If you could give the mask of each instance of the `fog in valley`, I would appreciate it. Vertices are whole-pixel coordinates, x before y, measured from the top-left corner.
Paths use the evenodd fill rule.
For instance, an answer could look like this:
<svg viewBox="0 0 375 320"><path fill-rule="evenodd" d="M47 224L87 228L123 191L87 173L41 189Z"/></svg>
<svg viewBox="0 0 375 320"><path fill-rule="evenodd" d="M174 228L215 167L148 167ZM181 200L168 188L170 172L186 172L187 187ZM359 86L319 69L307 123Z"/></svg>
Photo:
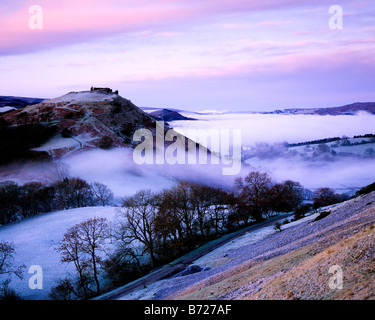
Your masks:
<svg viewBox="0 0 375 320"><path fill-rule="evenodd" d="M109 150L98 149L79 153L59 159L58 165L49 163L36 163L8 166L1 169L1 180L12 180L20 184L31 181L52 182L63 175L82 178L89 182L100 182L109 186L118 200L141 189L150 189L156 191L171 187L179 180L188 180L231 190L236 177L245 175L250 171L255 170L267 172L276 183L290 179L301 183L304 187L312 190L322 187L332 187L340 193L352 193L359 188L375 181L375 151L375 141L368 138L348 139L351 145L343 145L342 140L316 144L306 144L295 146L290 144L328 138L372 134L375 127L375 116L361 112L355 116L327 116L260 114L217 114L203 115L193 114L197 121L176 121L169 123L177 131L189 137L189 130L194 129L209 132L213 130L220 133L222 129L229 130L239 129L241 133L242 161L240 173L233 175L223 175L223 168L231 165L221 163L217 164L149 164L137 165L133 159L133 148L120 148ZM233 139L231 134L230 139L224 143L230 143L230 156L232 152ZM208 139L208 147L211 147Z"/></svg>
<svg viewBox="0 0 375 320"><path fill-rule="evenodd" d="M334 137L350 137L372 133L375 126L375 116L363 112L355 116L322 116L302 115L244 114L198 115L198 121L177 121L169 123L178 131L189 137L189 129L217 130L220 134L220 129L241 129L242 161L241 172L235 176L223 176L222 171L223 164L183 164L167 165L150 164L138 165L134 163L131 149L118 149L106 151L96 150L68 158L64 161L69 167L70 175L79 176L89 181L97 180L109 185L117 195L130 194L143 187L158 190L171 186L178 180L188 180L232 189L234 178L245 175L252 170L266 171L277 183L289 179L300 182L305 188L314 189L321 187L331 187L342 193L352 193L359 188L375 181L375 159L371 154L365 155L367 149L375 148L375 144L367 139L366 144L360 145L341 146L341 141L327 143L328 151L319 154L319 144L294 147L285 147L286 141L290 144ZM229 144L234 142L229 138Z"/></svg>

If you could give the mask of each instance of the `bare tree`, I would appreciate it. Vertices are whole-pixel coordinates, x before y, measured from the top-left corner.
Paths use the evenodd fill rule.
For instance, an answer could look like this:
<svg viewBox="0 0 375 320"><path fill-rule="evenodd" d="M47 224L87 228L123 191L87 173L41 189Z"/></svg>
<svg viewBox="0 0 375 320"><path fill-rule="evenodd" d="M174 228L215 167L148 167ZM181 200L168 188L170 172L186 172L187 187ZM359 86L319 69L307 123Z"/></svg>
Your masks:
<svg viewBox="0 0 375 320"><path fill-rule="evenodd" d="M23 279L23 269L27 267L25 265L19 266L14 266L14 256L15 252L14 245L11 243L3 241L0 241L0 277L3 276L6 278L1 282L0 293L0 300L17 299L21 299L18 295L14 290L9 287L9 283L11 282L11 276L14 275L20 279Z"/></svg>
<svg viewBox="0 0 375 320"><path fill-rule="evenodd" d="M18 205L20 196L20 187L15 183L11 181L5 181L0 183L0 224L4 224L9 223L16 220L19 207Z"/></svg>
<svg viewBox="0 0 375 320"><path fill-rule="evenodd" d="M89 184L85 181L79 178L73 178L69 180L68 189L68 193L69 199L71 206L78 208L83 207L85 207L92 204L92 192Z"/></svg>
<svg viewBox="0 0 375 320"><path fill-rule="evenodd" d="M175 221L177 225L179 238L183 239L183 238L187 239L192 238L193 234L194 212L192 201L192 193L191 184L185 181L181 181L178 185L173 187L165 192L162 198L161 205L160 203L161 209L171 214L175 217Z"/></svg>
<svg viewBox="0 0 375 320"><path fill-rule="evenodd" d="M126 237L124 239L122 232L118 233L115 233L116 243L116 248L114 252L110 255L109 259L105 261L105 268L108 276L112 281L117 282L124 278L130 277L136 273L139 276L143 276L143 273L141 259L144 254L144 250L139 246L136 245Z"/></svg>
<svg viewBox="0 0 375 320"><path fill-rule="evenodd" d="M208 214L210 206L213 204L213 199L212 192L214 188L207 186L194 183L190 183L191 195L191 205L195 213L194 215L200 232L203 237L207 237L210 232L210 227L211 223L209 214Z"/></svg>
<svg viewBox="0 0 375 320"><path fill-rule="evenodd" d="M325 187L321 188L320 188L314 192L313 203L313 205L315 209L321 207L331 205L337 203L339 200L339 195L335 193L333 189Z"/></svg>
<svg viewBox="0 0 375 320"><path fill-rule="evenodd" d="M13 262L14 258L15 250L14 245L11 243L3 241L0 241L0 275L14 275L21 279L24 277L22 276L23 270L23 269L27 267L23 265L18 267L14 266Z"/></svg>
<svg viewBox="0 0 375 320"><path fill-rule="evenodd" d="M261 221L263 218L263 212L267 210L268 192L270 186L271 180L267 173L262 173L257 171L253 171L248 174L245 178L237 178L235 181L235 185L234 187L235 191L239 193L239 199L244 202L244 204L248 206L248 210L251 216L257 221Z"/></svg>
<svg viewBox="0 0 375 320"><path fill-rule="evenodd" d="M149 190L141 190L134 195L125 199L122 207L120 211L125 219L120 221L119 233L122 233L121 237L131 241L135 240L138 241L145 246L145 250L150 254L151 269L155 266L156 232L156 227L157 199L156 195Z"/></svg>
<svg viewBox="0 0 375 320"><path fill-rule="evenodd" d="M114 196L112 191L107 186L103 184L98 182L95 182L91 184L91 189L95 200L101 204L103 206L109 205L113 199Z"/></svg>
<svg viewBox="0 0 375 320"><path fill-rule="evenodd" d="M68 229L68 230L57 249L61 254L61 262L65 262L69 263L73 262L79 276L79 287L83 292L84 298L89 297L91 289L90 288L90 284L94 281L96 288L96 293L100 293L99 270L103 261L100 253L104 251L104 241L108 236L108 226L106 218L98 218L94 217L87 220Z"/></svg>
<svg viewBox="0 0 375 320"><path fill-rule="evenodd" d="M175 208L175 197L174 193L169 190L164 190L159 196L159 210L157 213L156 226L156 230L158 234L162 239L164 247L166 247L167 241L172 243L174 247L180 250L183 242L184 234L182 218L178 212Z"/></svg>
<svg viewBox="0 0 375 320"><path fill-rule="evenodd" d="M272 186L269 190L269 204L271 209L277 212L288 212L294 210L302 203L303 199L303 188L300 183L288 180L280 184L276 184Z"/></svg>

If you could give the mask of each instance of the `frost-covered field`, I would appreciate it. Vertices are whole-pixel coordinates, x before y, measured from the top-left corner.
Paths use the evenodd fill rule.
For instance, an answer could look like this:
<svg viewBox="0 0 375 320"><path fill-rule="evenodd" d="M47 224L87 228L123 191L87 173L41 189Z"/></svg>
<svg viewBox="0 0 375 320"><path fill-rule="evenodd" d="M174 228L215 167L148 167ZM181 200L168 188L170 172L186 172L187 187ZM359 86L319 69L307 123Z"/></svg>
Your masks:
<svg viewBox="0 0 375 320"><path fill-rule="evenodd" d="M51 288L56 285L56 281L65 277L68 272L74 272L73 266L69 266L60 262L60 254L55 249L58 245L67 229L90 218L97 217L107 218L108 222L114 222L116 215L116 207L89 207L53 212L39 215L19 222L13 223L0 227L0 241L5 241L13 243L15 248L14 261L15 266L25 265L23 281L13 276L10 285L23 299L32 300L40 300L49 299L48 294ZM31 290L29 287L29 280L32 274L28 274L29 268L34 265L38 265L42 268L43 276L43 289L37 289ZM5 279L0 277L0 282Z"/></svg>
<svg viewBox="0 0 375 320"><path fill-rule="evenodd" d="M113 228L118 218L118 214L117 207L87 207L54 212L44 214L6 225L0 228L0 241L5 241L13 243L15 250L15 256L14 265L18 266L22 265L26 266L23 273L24 278L21 280L13 276L10 285L23 299L32 300L40 300L49 299L48 294L52 287L56 286L58 280L75 273L74 267L65 263L60 263L60 255L55 249L58 245L67 229L90 218L97 217L101 217L106 218ZM273 226L268 226L256 231L248 233L228 243L195 261L194 264L212 269L229 261L225 257L228 252L259 241L269 235L275 233ZM126 299L140 299L148 298L152 299L156 287L159 291L161 286L165 283L169 286L175 281L170 279L153 284L146 289L148 290L140 290L123 298ZM28 273L29 268L34 265L41 266L43 273L43 289L35 289L33 290L29 288L29 280L32 275ZM309 217L284 225L283 229L300 223L313 218L314 216ZM111 244L108 244L108 253L113 248ZM280 218L280 223L286 218ZM6 278L0 278L1 281ZM174 279L178 282L178 278Z"/></svg>

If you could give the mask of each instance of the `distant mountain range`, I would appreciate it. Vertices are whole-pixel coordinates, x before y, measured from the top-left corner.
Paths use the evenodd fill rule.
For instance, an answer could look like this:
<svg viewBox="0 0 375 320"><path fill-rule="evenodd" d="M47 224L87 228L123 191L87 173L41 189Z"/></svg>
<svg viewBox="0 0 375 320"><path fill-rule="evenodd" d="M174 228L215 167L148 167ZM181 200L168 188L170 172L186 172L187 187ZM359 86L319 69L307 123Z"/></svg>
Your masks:
<svg viewBox="0 0 375 320"><path fill-rule="evenodd" d="M319 108L321 107L313 108L288 108L280 110L276 110L267 112L257 111L231 111L219 112L219 114L233 113L256 114L291 114L298 115L296 114L325 115L354 115L361 111L375 114L375 102L357 102L350 104L337 107ZM194 120L196 119L184 116L180 113L185 113L203 115L214 114L214 112L193 112L180 109L168 108L139 107L144 111L157 120L171 121L182 120ZM22 97L12 96L0 96L0 112L6 112L12 109L18 109L26 107L26 106L40 103L47 99L39 98Z"/></svg>
<svg viewBox="0 0 375 320"><path fill-rule="evenodd" d="M307 108L305 109L301 108L297 108L278 110L268 113L275 114L303 114L326 115L354 115L361 111L370 113L375 115L375 102L370 102L360 103L355 103L338 107L320 108Z"/></svg>
<svg viewBox="0 0 375 320"><path fill-rule="evenodd" d="M142 107L140 108L155 118L160 118L165 121L186 120L196 120L193 118L189 118L182 115L180 113L195 115L228 114L268 114L313 115L330 115L334 116L339 115L354 115L360 112L366 112L371 114L375 114L375 102L357 102L350 104L338 107L318 108L289 108L280 110L268 111L212 111L196 112L179 109L168 109L158 108Z"/></svg>

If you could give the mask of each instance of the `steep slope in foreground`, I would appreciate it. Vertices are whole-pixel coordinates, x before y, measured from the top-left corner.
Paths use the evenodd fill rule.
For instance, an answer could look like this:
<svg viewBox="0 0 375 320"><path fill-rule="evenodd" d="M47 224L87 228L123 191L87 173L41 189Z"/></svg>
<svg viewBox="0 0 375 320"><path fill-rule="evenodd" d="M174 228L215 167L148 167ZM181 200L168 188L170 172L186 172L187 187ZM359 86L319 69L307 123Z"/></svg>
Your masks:
<svg viewBox="0 0 375 320"><path fill-rule="evenodd" d="M273 299L353 299L358 300L375 298L375 192L327 209L331 212L327 217L317 221L312 220L284 230L252 244L242 246L237 250L226 253L226 259L233 260L231 264L226 267L219 268L217 272L167 297L171 299ZM342 289L337 287L340 275L342 275ZM343 274L332 273L334 268ZM242 263L232 263L237 260Z"/></svg>

